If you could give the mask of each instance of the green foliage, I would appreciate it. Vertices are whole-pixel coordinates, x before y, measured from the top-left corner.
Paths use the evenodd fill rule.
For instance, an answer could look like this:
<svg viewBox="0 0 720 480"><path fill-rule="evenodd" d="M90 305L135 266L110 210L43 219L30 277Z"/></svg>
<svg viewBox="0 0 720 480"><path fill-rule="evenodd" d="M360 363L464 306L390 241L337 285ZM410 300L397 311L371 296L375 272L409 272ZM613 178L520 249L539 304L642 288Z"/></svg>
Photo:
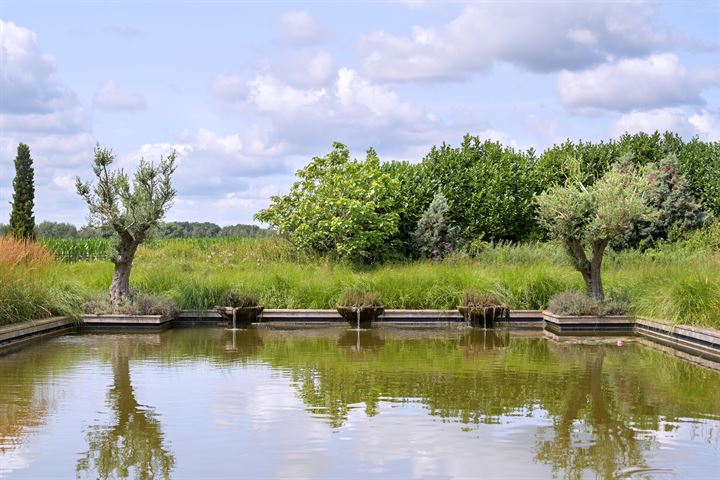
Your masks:
<svg viewBox="0 0 720 480"><path fill-rule="evenodd" d="M238 308L247 307L255 307L260 305L260 299L255 295L249 294L237 291L237 290L232 289L224 292L220 297L219 302L219 306Z"/></svg>
<svg viewBox="0 0 720 480"><path fill-rule="evenodd" d="M458 237L457 228L450 223L449 215L450 213L446 198L441 193L437 193L427 210L418 222L415 232L415 240L421 253L428 258L439 259L443 258L455 250Z"/></svg>
<svg viewBox="0 0 720 480"><path fill-rule="evenodd" d="M471 240L481 236L488 240L522 240L535 229L535 209L534 196L541 191L541 185L535 171L535 156L533 151L520 152L495 142L466 135L460 148L453 148L447 145L432 149L423 161L426 171L426 176L436 182L435 191L440 190L446 197L450 207L450 218L453 224L458 226L460 237Z"/></svg>
<svg viewBox="0 0 720 480"><path fill-rule="evenodd" d="M356 288L351 288L344 291L341 295L338 301L338 305L349 307L366 307L383 306L383 304L380 296L377 292L364 290Z"/></svg>
<svg viewBox="0 0 720 480"><path fill-rule="evenodd" d="M350 160L348 148L336 141L331 152L323 157L314 157L310 163L296 173L298 180L287 195L273 197L271 206L255 214L256 219L274 226L297 246L321 253L335 253L340 257L355 262L374 262L388 257L396 246L392 241L398 233L398 213L393 210L393 194L398 189L397 181L382 171L378 157L372 149L368 151L365 161Z"/></svg>
<svg viewBox="0 0 720 480"><path fill-rule="evenodd" d="M238 224L221 227L215 223L207 222L161 222L153 233L153 237L158 238L206 238L229 237L265 237L273 234L273 230L263 229L255 225Z"/></svg>
<svg viewBox="0 0 720 480"><path fill-rule="evenodd" d="M98 183L94 186L89 182L82 182L79 177L75 180L78 194L88 203L90 225L95 226L110 227L123 239L127 238L131 241L138 244L144 241L150 228L156 227L169 208L176 192L171 184L171 177L176 167L175 162L176 155L174 152L164 159L161 155L160 164L156 166L141 159L132 181L123 170L109 171L108 167L116 160L112 150L102 148L98 145L95 149L95 156L93 170Z"/></svg>
<svg viewBox="0 0 720 480"><path fill-rule="evenodd" d="M30 150L27 145L20 143L17 149L17 156L15 160L15 176L13 182L13 195L12 208L9 226L9 233L19 240L34 240L35 236L35 221L33 212L35 191L34 182L34 171L30 154Z"/></svg>
<svg viewBox="0 0 720 480"><path fill-rule="evenodd" d="M398 223L397 242L402 246L402 250L405 255L412 258L418 255L415 233L418 223L437 191L438 183L428 175L427 163L423 162L417 164L413 164L406 161L395 161L382 164L382 170L397 181L398 188L390 193L393 197L392 211L397 212L399 218Z"/></svg>
<svg viewBox="0 0 720 480"><path fill-rule="evenodd" d="M648 183L647 204L658 213L651 217L638 220L619 238L612 244L616 248L638 247L648 248L659 240L667 240L675 232L686 232L700 227L708 220L709 214L705 212L693 197L683 175L679 172L678 161L674 154L670 154L658 163L650 164L644 173Z"/></svg>
<svg viewBox="0 0 720 480"><path fill-rule="evenodd" d="M557 186L537 196L541 224L549 230L551 234L562 241L575 267L583 276L589 294L599 301L604 301L604 292L601 279L601 266L605 249L609 243L616 239L642 219L651 218L652 210L646 203L645 196L648 189L647 179L638 173L634 167L625 165L615 164L595 183L587 187L580 181L563 186Z"/></svg>
<svg viewBox="0 0 720 480"><path fill-rule="evenodd" d="M720 217L720 141L710 142L703 142L695 138L684 146L678 154L680 168L687 181L694 198L700 201L703 206L708 209L716 216Z"/></svg>
<svg viewBox="0 0 720 480"><path fill-rule="evenodd" d="M569 141L549 148L540 156L537 166L538 175L544 186L564 185L568 179L579 180L588 186L596 179L601 178L619 159L628 158L638 167L656 163L673 154L678 160L679 173L684 176L693 197L715 215L720 215L720 142L702 142L697 137L686 143L677 134L670 132L662 133L649 133L625 134L617 140L597 142L576 142Z"/></svg>
<svg viewBox="0 0 720 480"><path fill-rule="evenodd" d="M626 302L614 300L609 300L600 302L581 292L562 292L555 295L550 299L547 309L552 312L558 315L589 316L624 315L629 309Z"/></svg>
<svg viewBox="0 0 720 480"><path fill-rule="evenodd" d="M77 228L73 225L68 223L60 222L42 221L37 227L37 236L40 238L77 238L78 234Z"/></svg>
<svg viewBox="0 0 720 480"><path fill-rule="evenodd" d="M41 238L38 242L45 246L57 259L71 262L85 260L107 260L111 258L113 251L114 243L111 239L101 238L82 239L80 238Z"/></svg>
<svg viewBox="0 0 720 480"><path fill-rule="evenodd" d="M652 213L645 200L645 195L648 189L647 180L633 169L615 165L596 183L587 187L581 182L553 188L537 196L541 224L555 236L563 241L571 240L586 243L601 241L610 241L622 234L640 219L648 217Z"/></svg>
<svg viewBox="0 0 720 480"><path fill-rule="evenodd" d="M4 236L4 235L8 234L9 228L9 226L5 224L1 223L0 224L0 236Z"/></svg>

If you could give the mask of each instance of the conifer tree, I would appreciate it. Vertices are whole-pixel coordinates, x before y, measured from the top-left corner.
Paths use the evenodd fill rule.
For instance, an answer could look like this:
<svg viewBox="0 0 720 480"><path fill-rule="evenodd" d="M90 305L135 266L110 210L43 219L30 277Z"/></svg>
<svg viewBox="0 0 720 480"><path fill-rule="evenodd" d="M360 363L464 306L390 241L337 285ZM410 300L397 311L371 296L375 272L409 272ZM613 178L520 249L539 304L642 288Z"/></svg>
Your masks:
<svg viewBox="0 0 720 480"><path fill-rule="evenodd" d="M35 236L35 221L33 212L34 204L34 171L28 145L21 143L18 146L17 155L15 162L15 169L16 173L13 182L13 189L14 189L9 228L9 233L19 240L34 240Z"/></svg>

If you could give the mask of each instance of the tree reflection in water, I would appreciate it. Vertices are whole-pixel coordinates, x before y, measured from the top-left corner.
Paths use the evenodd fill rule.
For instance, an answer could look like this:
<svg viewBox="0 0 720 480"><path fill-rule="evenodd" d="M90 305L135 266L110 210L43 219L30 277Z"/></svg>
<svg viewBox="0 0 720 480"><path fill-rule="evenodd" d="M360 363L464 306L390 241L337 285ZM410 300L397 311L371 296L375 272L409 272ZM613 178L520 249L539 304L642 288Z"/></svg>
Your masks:
<svg viewBox="0 0 720 480"><path fill-rule="evenodd" d="M613 478L624 468L643 468L647 466L642 453L651 447L652 438L639 438L620 408L614 392L609 386L603 374L604 351L594 354L589 354L585 360L585 371L574 381L570 382L567 386L565 395L561 402L561 411L553 420L552 432L539 431L539 436L549 433L551 440L539 440L537 447L536 459L552 466L556 475L561 469L567 478L582 478L584 472L590 470L602 478Z"/></svg>
<svg viewBox="0 0 720 480"><path fill-rule="evenodd" d="M169 478L175 462L174 456L164 445L164 439L159 420L151 409L138 403L131 382L128 354L114 347L111 357L113 376L113 385L108 393L107 403L114 416L112 424L93 426L87 434L88 449L78 461L76 467L78 477L82 477L85 472L89 478L135 478L140 479Z"/></svg>

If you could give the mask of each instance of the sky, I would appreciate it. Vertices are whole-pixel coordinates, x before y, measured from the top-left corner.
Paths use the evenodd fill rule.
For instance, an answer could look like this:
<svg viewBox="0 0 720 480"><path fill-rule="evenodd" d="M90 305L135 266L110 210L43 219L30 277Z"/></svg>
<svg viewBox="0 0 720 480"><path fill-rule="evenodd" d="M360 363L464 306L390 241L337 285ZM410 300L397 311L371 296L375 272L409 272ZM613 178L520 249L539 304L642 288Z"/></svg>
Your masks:
<svg viewBox="0 0 720 480"><path fill-rule="evenodd" d="M1 66L0 79L0 223L8 223L17 146L20 141L30 146L36 173L36 219L85 224L87 208L73 188L76 176L91 180L94 145L113 148L117 166L132 172L141 157L153 162L175 150L179 156L175 182L178 194L167 220L208 221L223 225L253 222L253 213L268 205L271 196L289 192L295 170L331 149L333 140L347 144L356 158L373 146L383 160L420 161L434 144L458 144L466 132L516 147L540 150L566 139L593 141L617 137L625 132L672 130L687 138L720 141L720 2L595 2L591 1L401 2L243 2L223 1L183 2L137 1L117 2L4 0L0 6Z"/></svg>

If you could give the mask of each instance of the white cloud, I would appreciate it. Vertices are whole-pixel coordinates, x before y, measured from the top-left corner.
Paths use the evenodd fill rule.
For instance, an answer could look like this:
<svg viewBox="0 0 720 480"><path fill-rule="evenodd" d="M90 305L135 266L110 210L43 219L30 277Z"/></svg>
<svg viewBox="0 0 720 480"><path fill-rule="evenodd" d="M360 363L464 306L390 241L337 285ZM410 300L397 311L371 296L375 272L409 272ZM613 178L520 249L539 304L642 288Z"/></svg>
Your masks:
<svg viewBox="0 0 720 480"><path fill-rule="evenodd" d="M456 79L488 68L496 61L507 62L535 72L549 72L564 69L574 70L600 63L611 56L622 57L649 53L655 49L688 43L677 34L658 31L651 27L654 11L644 2L623 3L611 2L583 2L581 9L575 2L485 2L466 6L458 16L440 28L414 26L410 37L378 31L363 35L359 43L359 49L363 58L363 71L371 78L396 81Z"/></svg>
<svg viewBox="0 0 720 480"><path fill-rule="evenodd" d="M54 185L69 193L75 193L75 177L68 175L61 175L53 177L52 182Z"/></svg>
<svg viewBox="0 0 720 480"><path fill-rule="evenodd" d="M290 167L285 156L287 145L281 142L273 142L257 126L237 134L220 135L210 130L202 128L194 132L184 132L179 143L154 143L142 145L137 149L123 156L119 165L127 170L133 170L141 158L157 162L161 156L167 156L174 150L177 154L178 167L175 176L180 193L195 193L203 191L211 195L218 191L208 190L209 185L217 186L231 183L238 178L249 178L288 172ZM233 191L237 189L224 185L225 191Z"/></svg>
<svg viewBox="0 0 720 480"><path fill-rule="evenodd" d="M89 165L95 140L90 127L90 117L86 107L78 99L74 92L64 85L58 77L55 60L41 49L36 35L33 31L10 22L0 20L0 30L2 41L0 79L0 89L2 96L0 107L0 188L3 200L0 204L0 216L6 217L9 207L5 199L5 192L11 192L10 185L14 172L12 164L19 142L29 144L35 168L36 196L36 215L38 219L66 220L71 217L80 220L81 199L69 191L69 180L80 164Z"/></svg>
<svg viewBox="0 0 720 480"><path fill-rule="evenodd" d="M258 113L269 114L291 114L306 107L317 104L327 93L325 89L301 89L290 86L269 75L259 75L254 79L247 83L249 91L247 101Z"/></svg>
<svg viewBox="0 0 720 480"><path fill-rule="evenodd" d="M703 111L690 116L688 120L702 137L709 141L720 141L720 118L707 111Z"/></svg>
<svg viewBox="0 0 720 480"><path fill-rule="evenodd" d="M636 59L625 59L604 64L593 69L580 72L564 71L558 76L557 87L560 98L565 105L579 109L602 109L622 111L688 104L703 104L701 92L704 87L720 82L720 72L692 72L682 66L677 55L670 53L652 55L646 58Z"/></svg>
<svg viewBox="0 0 720 480"><path fill-rule="evenodd" d="M109 80L98 90L93 99L94 105L101 110L112 111L137 111L147 109L147 101L143 95L136 93L129 93L125 91L113 80Z"/></svg>
<svg viewBox="0 0 720 480"><path fill-rule="evenodd" d="M694 113L688 112L683 109L675 107L670 107L643 111L634 111L623 115L610 125L610 132L613 137L617 137L625 133L634 133L643 132L648 133L670 131L676 132L687 139L697 135L704 140L720 140L720 122L718 117L705 110Z"/></svg>
<svg viewBox="0 0 720 480"><path fill-rule="evenodd" d="M439 132L446 127L440 120L420 106L402 100L396 92L387 86L374 83L362 77L354 70L342 68L335 73L334 81L325 88L301 88L290 85L271 75L260 74L246 83L247 97L233 104L239 111L267 118L272 122L274 137L283 139L297 151L327 147L334 138L363 148L390 146L398 151L419 144L426 146L434 140L440 141Z"/></svg>
<svg viewBox="0 0 720 480"><path fill-rule="evenodd" d="M297 41L310 43L320 41L327 37L328 33L316 20L311 14L306 11L288 11L283 13L279 16L278 21L284 33L293 40Z"/></svg>

